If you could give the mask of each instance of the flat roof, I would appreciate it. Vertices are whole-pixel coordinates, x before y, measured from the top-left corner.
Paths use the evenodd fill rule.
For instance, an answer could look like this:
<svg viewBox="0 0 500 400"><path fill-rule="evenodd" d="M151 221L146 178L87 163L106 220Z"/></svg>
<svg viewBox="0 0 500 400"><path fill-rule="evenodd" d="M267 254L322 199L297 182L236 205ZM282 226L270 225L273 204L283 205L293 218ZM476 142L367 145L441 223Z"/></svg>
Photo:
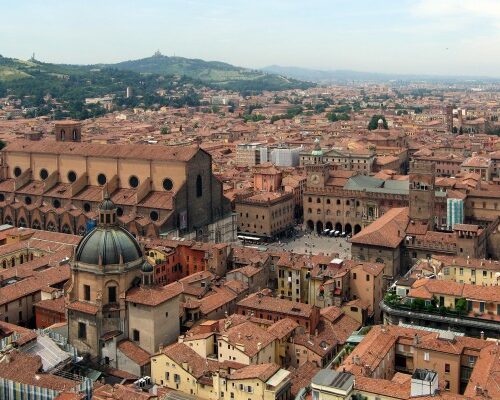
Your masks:
<svg viewBox="0 0 500 400"><path fill-rule="evenodd" d="M290 375L290 372L284 369L280 369L265 383L274 387L276 387L277 386Z"/></svg>
<svg viewBox="0 0 500 400"><path fill-rule="evenodd" d="M342 372L326 369L321 369L312 379L312 383L315 384L329 387L346 391L353 386L354 382L354 375L350 373L346 372Z"/></svg>

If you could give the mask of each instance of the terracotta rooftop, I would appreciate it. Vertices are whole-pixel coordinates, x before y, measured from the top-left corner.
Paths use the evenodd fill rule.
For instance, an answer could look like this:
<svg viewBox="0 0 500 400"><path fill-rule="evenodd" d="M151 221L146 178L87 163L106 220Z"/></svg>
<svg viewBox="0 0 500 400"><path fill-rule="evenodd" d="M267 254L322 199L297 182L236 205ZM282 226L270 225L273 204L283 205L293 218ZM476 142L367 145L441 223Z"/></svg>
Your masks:
<svg viewBox="0 0 500 400"><path fill-rule="evenodd" d="M292 382L291 392L292 396L297 396L298 392L303 388L309 385L312 379L321 368L316 365L318 364L308 361L296 368L292 372L290 377Z"/></svg>
<svg viewBox="0 0 500 400"><path fill-rule="evenodd" d="M250 295L238 303L238 306L251 309L262 310L284 314L292 317L297 316L309 318L313 311L313 306L306 304L278 298L262 295L260 292Z"/></svg>
<svg viewBox="0 0 500 400"><path fill-rule="evenodd" d="M266 364L249 365L237 370L232 372L227 379L235 380L250 379L258 379L265 382L271 378L274 374L280 370L280 366L276 364L272 363L264 363Z"/></svg>
<svg viewBox="0 0 500 400"><path fill-rule="evenodd" d="M133 288L128 291L126 297L126 301L150 306L155 306L172 299L182 293L183 285L177 282L175 282L165 286L153 286L149 287L143 286Z"/></svg>
<svg viewBox="0 0 500 400"><path fill-rule="evenodd" d="M227 335L227 342L234 346L240 345L244 346L243 353L250 357L254 356L262 349L266 347L275 340L274 335L250 321L247 321L226 330L225 335ZM259 343L261 347L259 349Z"/></svg>
<svg viewBox="0 0 500 400"><path fill-rule="evenodd" d="M373 222L357 234L351 238L351 243L394 248L398 247L405 235L406 228L408 224L408 208L392 208L385 214Z"/></svg>
<svg viewBox="0 0 500 400"><path fill-rule="evenodd" d="M170 146L154 145L132 144L97 144L85 143L37 141L17 140L8 144L2 151L7 152L40 153L49 155L70 154L83 157L121 158L149 160L158 161L189 161L200 149L196 146Z"/></svg>
<svg viewBox="0 0 500 400"><path fill-rule="evenodd" d="M57 312L61 314L64 314L65 310L65 300L63 296L60 297L55 299L49 299L38 301L40 302L35 303L35 307L40 308L46 310Z"/></svg>
<svg viewBox="0 0 500 400"><path fill-rule="evenodd" d="M150 362L150 354L145 350L140 347L135 343L129 340L123 340L118 343L118 349L126 356L134 362L140 366L144 366Z"/></svg>
<svg viewBox="0 0 500 400"><path fill-rule="evenodd" d="M207 360L202 357L184 343L175 343L164 348L160 353L164 354L187 371L196 378L202 378L207 372L218 370L219 363L217 361Z"/></svg>
<svg viewBox="0 0 500 400"><path fill-rule="evenodd" d="M68 390L75 388L79 382L61 377L56 375L52 375L41 372L42 366L42 361L40 356L28 354L23 352L11 351L7 359L0 363L0 378L11 380L18 383L50 389L57 391Z"/></svg>
<svg viewBox="0 0 500 400"><path fill-rule="evenodd" d="M283 339L287 335L293 332L299 325L299 324L290 318L285 318L276 322L267 329L268 332L272 334L275 338L279 339Z"/></svg>

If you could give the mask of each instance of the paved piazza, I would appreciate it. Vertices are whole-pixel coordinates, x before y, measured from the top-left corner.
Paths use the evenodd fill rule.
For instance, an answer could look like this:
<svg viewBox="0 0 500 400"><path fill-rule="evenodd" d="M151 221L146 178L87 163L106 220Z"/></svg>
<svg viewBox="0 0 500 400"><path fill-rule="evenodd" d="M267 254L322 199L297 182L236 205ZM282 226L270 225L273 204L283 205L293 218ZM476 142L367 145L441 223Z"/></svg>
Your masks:
<svg viewBox="0 0 500 400"><path fill-rule="evenodd" d="M290 250L296 253L302 254L306 253L315 255L321 253L334 256L338 252L339 258L350 259L350 251L351 245L346 238L340 237L330 237L322 236L312 233L311 234L298 231L296 236L293 238L288 238L275 242L263 245L270 249L277 250Z"/></svg>

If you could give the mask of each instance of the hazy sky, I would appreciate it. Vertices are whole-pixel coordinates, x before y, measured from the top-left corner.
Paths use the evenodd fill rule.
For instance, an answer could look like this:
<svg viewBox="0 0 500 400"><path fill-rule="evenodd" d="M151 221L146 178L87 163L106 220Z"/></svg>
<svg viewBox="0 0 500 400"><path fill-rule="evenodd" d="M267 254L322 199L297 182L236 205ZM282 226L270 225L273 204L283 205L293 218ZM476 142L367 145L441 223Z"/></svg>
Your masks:
<svg viewBox="0 0 500 400"><path fill-rule="evenodd" d="M223 61L246 67L261 67L272 64L325 69L352 69L361 71L438 74L466 74L500 76L500 0L194 0L79 0L0 0L0 55L28 59L34 51L38 60L50 62L85 63L113 62L150 56L158 49L164 54Z"/></svg>

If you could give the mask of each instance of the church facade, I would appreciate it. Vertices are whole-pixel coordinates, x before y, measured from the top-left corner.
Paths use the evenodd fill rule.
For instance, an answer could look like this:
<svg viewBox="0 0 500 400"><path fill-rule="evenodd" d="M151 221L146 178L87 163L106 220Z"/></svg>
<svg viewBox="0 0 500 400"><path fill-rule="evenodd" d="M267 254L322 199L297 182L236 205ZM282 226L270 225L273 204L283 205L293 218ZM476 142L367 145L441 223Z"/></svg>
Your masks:
<svg viewBox="0 0 500 400"><path fill-rule="evenodd" d="M235 240L235 219L228 200L223 196L222 183L213 175L211 156L197 146L121 145L81 143L78 125L56 124L56 142L20 140L11 143L1 151L0 188L0 221L13 225L83 235L96 216L98 206L106 189L117 206L117 216L130 232L137 236L183 236L201 241L230 242Z"/></svg>
<svg viewBox="0 0 500 400"><path fill-rule="evenodd" d="M105 199L99 204L97 226L82 238L74 253L71 263L71 278L66 287L66 300L69 342L93 363L123 370L138 376L149 374L149 356L159 350L160 345L172 343L179 334L179 320L178 313L180 301L181 289L178 283L165 286L154 286L154 269L145 259L142 248L132 234L119 224L116 206L105 193Z"/></svg>

